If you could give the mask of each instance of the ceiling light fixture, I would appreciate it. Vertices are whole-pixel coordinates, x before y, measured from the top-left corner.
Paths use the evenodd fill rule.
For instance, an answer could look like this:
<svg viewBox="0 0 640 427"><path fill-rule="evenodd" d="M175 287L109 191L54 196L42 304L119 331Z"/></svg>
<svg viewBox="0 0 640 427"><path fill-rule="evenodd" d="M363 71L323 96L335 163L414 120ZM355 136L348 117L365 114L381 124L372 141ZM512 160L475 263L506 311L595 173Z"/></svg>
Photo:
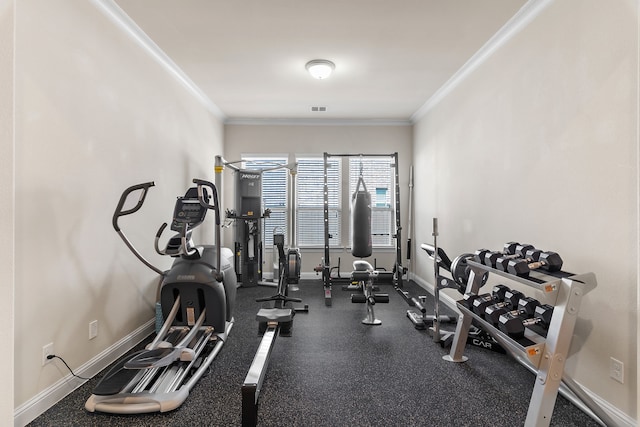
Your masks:
<svg viewBox="0 0 640 427"><path fill-rule="evenodd" d="M306 68L311 75L312 76L317 79L325 79L329 77L335 68L335 64L330 61L322 59L310 60L306 65Z"/></svg>

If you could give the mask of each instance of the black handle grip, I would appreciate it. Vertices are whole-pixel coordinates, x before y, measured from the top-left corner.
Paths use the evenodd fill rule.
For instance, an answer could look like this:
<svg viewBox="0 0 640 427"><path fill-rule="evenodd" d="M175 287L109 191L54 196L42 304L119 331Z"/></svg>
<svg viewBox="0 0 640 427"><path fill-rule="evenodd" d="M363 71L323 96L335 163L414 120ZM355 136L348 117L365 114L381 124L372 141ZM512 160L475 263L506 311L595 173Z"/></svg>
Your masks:
<svg viewBox="0 0 640 427"><path fill-rule="evenodd" d="M113 226L115 230L119 232L120 228L117 222L119 217L131 214L137 212L142 206L146 197L149 188L156 184L152 181L150 182L134 185L124 190L121 196L113 216L112 221ZM132 208L127 210L123 210L126 201L129 195L133 192L138 190L142 190L141 194L136 205Z"/></svg>
<svg viewBox="0 0 640 427"><path fill-rule="evenodd" d="M157 233L156 234L156 238L159 238L162 234L164 230L167 226L168 225L167 223L163 223L160 227Z"/></svg>

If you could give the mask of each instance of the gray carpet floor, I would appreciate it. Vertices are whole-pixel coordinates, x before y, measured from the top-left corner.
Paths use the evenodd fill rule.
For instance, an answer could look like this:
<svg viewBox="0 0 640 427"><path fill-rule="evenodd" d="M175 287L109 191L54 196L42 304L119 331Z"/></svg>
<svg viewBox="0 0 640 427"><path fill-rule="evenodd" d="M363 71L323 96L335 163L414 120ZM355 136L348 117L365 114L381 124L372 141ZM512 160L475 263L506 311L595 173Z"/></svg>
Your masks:
<svg viewBox="0 0 640 427"><path fill-rule="evenodd" d="M334 286L332 307L325 306L321 280L307 280L300 283L299 290L290 294L309 304L310 312L295 315L293 337L279 337L276 341L260 400L259 426L516 426L524 424L535 379L534 375L508 356L470 346L464 350L469 359L466 363L452 363L442 359L449 351L433 342L427 332L415 329L405 314L408 306L390 286L382 285L380 291L389 293L390 303L375 305L376 316L384 322L379 326L365 326L361 322L367 312L364 304L351 304L348 293ZM272 295L275 288L261 287L239 288L233 329L209 373L198 382L183 405L174 411L162 414L120 415L90 413L84 410L84 404L102 373L95 377L29 424L33 426L235 426L241 425L241 386L260 341L254 316L260 307L255 298ZM558 394L550 426L594 426L598 424ZM413 282L404 287L414 295L425 293Z"/></svg>

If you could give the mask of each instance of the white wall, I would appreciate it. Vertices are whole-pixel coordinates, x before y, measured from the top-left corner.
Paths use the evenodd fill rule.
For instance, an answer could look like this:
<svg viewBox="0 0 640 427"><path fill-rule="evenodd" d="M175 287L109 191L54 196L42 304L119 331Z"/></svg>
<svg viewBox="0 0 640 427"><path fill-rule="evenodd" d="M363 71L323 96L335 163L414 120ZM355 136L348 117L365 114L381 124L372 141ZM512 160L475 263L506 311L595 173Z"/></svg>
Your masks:
<svg viewBox="0 0 640 427"><path fill-rule="evenodd" d="M595 272L599 286L584 298L572 347L575 354L567 362L566 371L581 384L628 415L637 419L637 389L638 190L638 1L561 0L552 2L527 26L508 40L426 113L415 126L414 149L416 168L416 218L440 218L440 245L453 255L485 247L499 249L505 241L516 240L561 253L565 270L577 273ZM624 362L624 385L608 377L610 356ZM431 241L431 221L416 221L416 243ZM417 263L418 276L431 282L430 262Z"/></svg>
<svg viewBox="0 0 640 427"><path fill-rule="evenodd" d="M121 223L140 250L163 268L169 262L154 255L151 242L159 224L170 219L174 197L183 192L193 177L213 179L213 159L218 153L233 161L243 153L400 152L403 222L406 231L408 169L415 155L415 242L431 241L431 217L440 217L440 243L451 255L484 247L497 248L512 238L562 253L568 271L595 271L600 286L584 299L574 343L576 354L567 362L567 371L587 388L637 419L638 153L638 5L636 1L557 0L419 120L412 141L411 126L227 126L224 147L220 119L90 2L0 1L0 149L3 246L0 255L3 270L1 338L10 343L13 330L12 294L15 281L15 365L11 348L0 358L0 366L14 366L2 372L6 389L15 380L13 398L5 391L0 406L0 419L8 419L15 406L22 407L68 374L59 363L40 367L42 346L50 341L73 368L82 366L151 318L157 278L132 256L111 228L111 215L123 188L148 179L156 182L142 211ZM610 355L625 362L625 384L616 383L607 376ZM432 278L431 265L416 254L412 265L423 280ZM303 270L308 272L320 261L321 251L303 256ZM88 323L96 318L100 325L98 338L88 341ZM11 242L15 220L15 254L6 245ZM222 190L231 206L232 185ZM12 92L15 74L15 114ZM13 74L14 31L16 60Z"/></svg>
<svg viewBox="0 0 640 427"><path fill-rule="evenodd" d="M58 361L41 367L42 346L54 342L54 350L76 370L153 318L158 276L138 261L128 250L112 228L111 218L121 193L127 186L146 181L156 181L141 211L119 222L139 250L161 268L168 268L171 260L154 254L153 239L161 222L170 221L176 196L183 195L194 177L212 180L214 156L222 152L223 127L219 118L189 89L115 23L94 2L25 0L16 4L16 57L15 273L16 277L15 368L15 406L20 407L69 373ZM99 321L99 337L88 340L88 325L91 320Z"/></svg>
<svg viewBox="0 0 640 427"><path fill-rule="evenodd" d="M0 234L4 242L0 247L0 269L3 273L3 282L0 288L0 341L5 345L5 351L0 352L0 376L3 380L4 388L3 397L0 401L0 424L9 425L13 417L13 392L14 374L13 370L14 312L14 166L13 160L14 156L14 95L13 91L14 75L14 17L15 5L13 0L0 0L0 201L0 219Z"/></svg>
<svg viewBox="0 0 640 427"><path fill-rule="evenodd" d="M406 224L407 212L407 195L409 172L412 156L411 149L412 127L404 125L385 125L373 126L351 125L332 125L225 125L225 154L227 162L240 159L243 154L283 154L289 156L290 161L294 161L296 154L301 155L316 154L320 156L325 152L336 154L354 153L377 154L387 154L398 152L399 170L399 177L401 189L401 208L402 224ZM322 262L323 248L302 250L302 272L309 273ZM336 266L340 256L342 272L351 271L353 258L349 249L331 249L330 254L332 266ZM234 195L232 171L228 168L224 173L224 199L227 207L232 207L234 203ZM379 266L389 269L394 265L395 251L375 251L370 260L376 259ZM265 250L265 265L271 262L271 250ZM225 237L226 245L232 245L233 237L229 232ZM342 230L348 230L348 216L344 217Z"/></svg>

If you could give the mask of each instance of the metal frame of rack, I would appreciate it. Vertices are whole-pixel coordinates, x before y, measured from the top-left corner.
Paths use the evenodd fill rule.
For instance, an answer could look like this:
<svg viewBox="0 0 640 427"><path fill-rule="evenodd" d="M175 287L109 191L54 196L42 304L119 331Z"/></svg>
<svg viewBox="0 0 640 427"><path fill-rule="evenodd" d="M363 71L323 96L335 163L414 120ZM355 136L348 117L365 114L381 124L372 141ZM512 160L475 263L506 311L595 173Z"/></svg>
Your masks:
<svg viewBox="0 0 640 427"><path fill-rule="evenodd" d="M325 152L323 155L324 164L323 191L324 203L323 209L324 231L324 256L321 265L324 291L325 305L332 306L332 287L333 279L331 276L330 252L329 210L328 159L332 157L388 157L393 159L395 198L395 224L396 228L395 233L392 237L396 240L395 248L396 254L395 264L393 270L393 283L397 290L403 288L403 277L405 269L402 265L401 236L400 196L398 152L387 154L332 154Z"/></svg>
<svg viewBox="0 0 640 427"><path fill-rule="evenodd" d="M468 309L458 300L457 307L462 313L457 325L450 353L442 358L452 362L463 362L468 359L463 354L471 324L473 320L488 332L517 360L536 375L536 379L529 405L525 426L549 426L558 392L562 394L597 421L609 426L617 425L600 406L591 399L583 389L563 371L569 352L570 346L583 297L598 286L594 272L576 275L563 271L552 273L535 270L526 278L516 276L473 261L469 259L470 274L465 293L477 294L482 284L483 273L489 272L530 287L542 292L548 302L555 307L545 338L527 327L524 338L514 339Z"/></svg>

